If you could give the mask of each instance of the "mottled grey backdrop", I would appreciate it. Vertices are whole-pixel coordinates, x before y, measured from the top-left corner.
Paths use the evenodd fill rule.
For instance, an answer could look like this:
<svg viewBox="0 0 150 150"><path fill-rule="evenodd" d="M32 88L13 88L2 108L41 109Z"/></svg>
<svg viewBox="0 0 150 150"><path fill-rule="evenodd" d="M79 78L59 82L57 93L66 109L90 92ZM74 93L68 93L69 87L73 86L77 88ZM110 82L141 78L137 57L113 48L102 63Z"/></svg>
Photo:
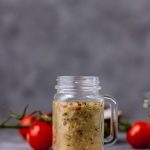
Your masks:
<svg viewBox="0 0 150 150"><path fill-rule="evenodd" d="M142 107L144 92L150 90L150 0L61 0L0 0L0 118L2 118L11 111L20 112L26 104L30 103L30 111L33 109L39 109L46 111L51 110L51 102L53 98L54 90L55 80L58 75L99 75L104 93L112 95L118 100L120 108L123 110L125 117L134 120L137 118L145 117L146 113Z"/></svg>

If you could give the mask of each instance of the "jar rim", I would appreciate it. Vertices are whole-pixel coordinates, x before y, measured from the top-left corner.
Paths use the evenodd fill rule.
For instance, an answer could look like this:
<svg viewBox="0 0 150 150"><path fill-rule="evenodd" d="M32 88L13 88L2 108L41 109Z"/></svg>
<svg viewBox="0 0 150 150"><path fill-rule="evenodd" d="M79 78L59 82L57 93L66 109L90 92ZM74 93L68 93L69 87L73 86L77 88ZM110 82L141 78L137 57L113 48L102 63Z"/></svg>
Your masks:
<svg viewBox="0 0 150 150"><path fill-rule="evenodd" d="M84 79L97 79L99 82L99 77L97 76L58 76L56 80L63 79L81 79L79 80Z"/></svg>
<svg viewBox="0 0 150 150"><path fill-rule="evenodd" d="M99 77L97 76L58 76L56 80L57 81L57 85L55 87L56 89L65 88L89 88L95 87L96 88L101 88L99 84L100 84Z"/></svg>

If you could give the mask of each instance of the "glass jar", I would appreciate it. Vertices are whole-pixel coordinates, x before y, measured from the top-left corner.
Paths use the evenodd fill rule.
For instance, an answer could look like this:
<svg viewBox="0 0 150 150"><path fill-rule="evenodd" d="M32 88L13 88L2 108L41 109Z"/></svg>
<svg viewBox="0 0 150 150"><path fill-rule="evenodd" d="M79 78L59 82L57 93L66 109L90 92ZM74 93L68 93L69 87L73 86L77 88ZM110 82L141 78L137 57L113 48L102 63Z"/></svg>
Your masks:
<svg viewBox="0 0 150 150"><path fill-rule="evenodd" d="M57 84L56 86L57 92L54 97L53 106L53 150L103 150L103 145L113 143L116 141L117 135L117 128L118 130L117 121L118 117L117 116L117 103L111 97L103 96L100 93L101 88L99 84L99 78L94 76L59 76L57 79ZM111 119L110 132L110 136L104 139L104 101L110 105L111 109Z"/></svg>
<svg viewBox="0 0 150 150"><path fill-rule="evenodd" d="M145 93L144 98L144 105L143 103L144 108L146 108L148 113L149 119L150 117L150 92L146 92L148 93Z"/></svg>

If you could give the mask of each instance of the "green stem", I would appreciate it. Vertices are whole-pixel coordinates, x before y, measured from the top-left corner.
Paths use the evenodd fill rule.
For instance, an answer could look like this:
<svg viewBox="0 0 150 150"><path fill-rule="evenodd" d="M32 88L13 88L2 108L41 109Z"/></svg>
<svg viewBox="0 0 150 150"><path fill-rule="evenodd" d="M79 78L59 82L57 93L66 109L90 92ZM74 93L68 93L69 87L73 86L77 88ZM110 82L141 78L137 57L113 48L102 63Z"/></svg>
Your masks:
<svg viewBox="0 0 150 150"><path fill-rule="evenodd" d="M23 119L26 114L27 110L29 106L29 104L27 104L24 109L23 113L20 117L20 120Z"/></svg>
<svg viewBox="0 0 150 150"><path fill-rule="evenodd" d="M127 132L131 127L131 123L130 123L127 121L120 121L118 124L119 131L122 132Z"/></svg>
<svg viewBox="0 0 150 150"><path fill-rule="evenodd" d="M31 115L38 114L40 116L44 114L42 112L38 110L39 111L35 111L31 113Z"/></svg>
<svg viewBox="0 0 150 150"><path fill-rule="evenodd" d="M0 127L0 129L15 129L28 128L30 126L26 126L16 125L5 125L1 124Z"/></svg>
<svg viewBox="0 0 150 150"><path fill-rule="evenodd" d="M3 127L11 118L12 120L12 116L8 116L10 117L6 118L6 120L4 120L1 124Z"/></svg>
<svg viewBox="0 0 150 150"><path fill-rule="evenodd" d="M40 118L41 119L45 121L45 122L52 123L52 118L51 117L47 117L43 115L41 115Z"/></svg>

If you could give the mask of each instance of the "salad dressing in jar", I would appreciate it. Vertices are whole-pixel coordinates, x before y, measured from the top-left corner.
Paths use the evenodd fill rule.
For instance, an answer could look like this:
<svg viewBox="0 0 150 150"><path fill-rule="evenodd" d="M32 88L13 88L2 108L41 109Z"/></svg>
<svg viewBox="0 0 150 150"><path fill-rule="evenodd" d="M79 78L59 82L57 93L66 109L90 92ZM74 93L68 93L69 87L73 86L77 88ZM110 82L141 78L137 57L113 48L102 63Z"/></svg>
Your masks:
<svg viewBox="0 0 150 150"><path fill-rule="evenodd" d="M106 101L111 105L112 113L112 117L111 132L109 138L104 140L104 99L99 92L101 88L99 85L99 81L98 77L84 76L61 76L57 78L57 87L56 85L57 92L54 97L53 106L53 150L103 150L103 143L112 143L116 141L117 131L117 106L116 102L109 97L106 97Z"/></svg>

